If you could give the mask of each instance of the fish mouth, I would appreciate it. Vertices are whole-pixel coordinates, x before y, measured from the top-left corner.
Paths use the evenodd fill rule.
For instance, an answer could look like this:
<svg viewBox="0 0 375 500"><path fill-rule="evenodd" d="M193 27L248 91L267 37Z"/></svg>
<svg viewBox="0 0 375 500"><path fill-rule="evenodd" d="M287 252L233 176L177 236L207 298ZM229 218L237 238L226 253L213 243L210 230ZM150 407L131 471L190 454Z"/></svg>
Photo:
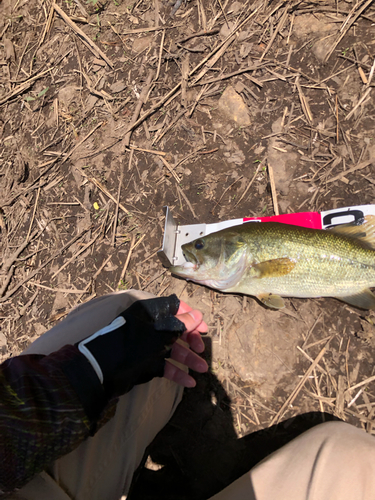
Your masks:
<svg viewBox="0 0 375 500"><path fill-rule="evenodd" d="M183 277L187 279L192 278L197 268L196 264L187 261L182 264L177 266L173 266L169 268L169 271L173 274Z"/></svg>
<svg viewBox="0 0 375 500"><path fill-rule="evenodd" d="M185 249L184 251L183 249L183 255L186 261L186 262L181 265L186 268L194 268L194 270L198 269L199 268L199 264L197 259L195 255L191 252L189 250Z"/></svg>
<svg viewBox="0 0 375 500"><path fill-rule="evenodd" d="M187 250L184 250L183 254L186 261L181 264L177 266L173 266L169 269L172 273L183 277L187 277L192 276L199 267L198 262L194 255Z"/></svg>

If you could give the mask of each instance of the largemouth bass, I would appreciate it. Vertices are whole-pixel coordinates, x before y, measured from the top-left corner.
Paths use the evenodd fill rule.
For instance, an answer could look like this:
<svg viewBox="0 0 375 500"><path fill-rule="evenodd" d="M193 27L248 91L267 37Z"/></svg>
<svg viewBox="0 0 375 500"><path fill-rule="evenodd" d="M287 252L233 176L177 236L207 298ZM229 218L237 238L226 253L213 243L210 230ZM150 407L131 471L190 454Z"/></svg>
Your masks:
<svg viewBox="0 0 375 500"><path fill-rule="evenodd" d="M317 230L273 222L259 223L248 223L216 232L195 240L182 246L183 253L187 262L180 266L171 267L170 271L174 274L223 292L240 293L255 296L267 306L278 309L284 307L284 302L281 297L298 297L303 298L326 297L334 297L354 306L366 309L375 309L375 295L368 289L375 286L375 216L366 216L364 223L359 226L346 225L327 230Z"/></svg>

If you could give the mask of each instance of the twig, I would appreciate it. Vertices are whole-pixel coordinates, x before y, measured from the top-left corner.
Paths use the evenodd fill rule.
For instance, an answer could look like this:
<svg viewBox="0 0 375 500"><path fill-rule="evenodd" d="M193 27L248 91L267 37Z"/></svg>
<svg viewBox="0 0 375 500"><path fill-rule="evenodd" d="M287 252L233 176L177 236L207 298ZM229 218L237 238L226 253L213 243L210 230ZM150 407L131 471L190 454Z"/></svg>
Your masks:
<svg viewBox="0 0 375 500"><path fill-rule="evenodd" d="M219 4L225 19L226 24L229 30L229 23L224 9L222 5L221 0L219 0Z"/></svg>
<svg viewBox="0 0 375 500"><path fill-rule="evenodd" d="M182 196L186 202L189 208L192 213L194 218L197 219L197 217L193 208L188 199L183 191L180 187L181 186L177 185L177 189Z"/></svg>
<svg viewBox="0 0 375 500"><path fill-rule="evenodd" d="M298 76L295 83L298 91L302 109L309 123L312 123L313 119L313 117L307 100L302 91L299 81L299 76Z"/></svg>
<svg viewBox="0 0 375 500"><path fill-rule="evenodd" d="M369 74L367 83L366 88L370 87L372 79L374 74L375 68L375 58L374 61L371 67L370 72Z"/></svg>
<svg viewBox="0 0 375 500"><path fill-rule="evenodd" d="M45 289L51 291L63 293L78 294L79 294L88 293L83 290L70 289L66 289L54 288L43 285L39 283L30 281L29 284L30 285Z"/></svg>
<svg viewBox="0 0 375 500"><path fill-rule="evenodd" d="M273 171L273 167L268 162L268 170L270 182L272 198L273 202L274 210L275 215L279 215L279 211L278 207L277 196L276 188L275 184Z"/></svg>
<svg viewBox="0 0 375 500"><path fill-rule="evenodd" d="M345 393L344 395L345 385L345 380L343 375L339 375L338 378L337 389L336 394L335 411L336 415L340 418L343 419L344 415Z"/></svg>
<svg viewBox="0 0 375 500"><path fill-rule="evenodd" d="M312 363L314 362L313 358L312 358L299 346L297 346L297 349ZM327 375L327 373L325 369L321 368L319 364L317 364L316 367L316 369L320 371L322 373L326 375Z"/></svg>
<svg viewBox="0 0 375 500"><path fill-rule="evenodd" d="M213 67L220 58L226 51L236 38L234 34L229 38L227 39L225 43L221 46L219 50L217 50L215 54L206 62L205 66L201 71L195 78L193 82L192 81L191 86L194 86L207 72L211 67Z"/></svg>
<svg viewBox="0 0 375 500"><path fill-rule="evenodd" d="M36 210L38 203L41 188L39 184L35 203L32 217L28 232L26 238L26 242L27 240L28 242L31 231L35 216Z"/></svg>
<svg viewBox="0 0 375 500"><path fill-rule="evenodd" d="M7 259L3 258L2 267L2 271L5 275L6 274L22 252L34 238L38 233L38 230L35 230L30 237L29 240L25 240L23 244L13 253L14 254ZM41 231L40 231L39 235L43 232Z"/></svg>
<svg viewBox="0 0 375 500"><path fill-rule="evenodd" d="M162 133L158 136L153 139L152 144L153 145L159 142L164 136L177 122L187 111L186 109L183 109L172 121Z"/></svg>
<svg viewBox="0 0 375 500"><path fill-rule="evenodd" d="M116 233L118 218L119 205L120 195L123 179L123 168L121 168L121 172L118 190L116 207L113 225L113 230L111 244L114 248L115 244L115 241Z"/></svg>
<svg viewBox="0 0 375 500"><path fill-rule="evenodd" d="M221 30L217 29L213 29L208 31L204 30L196 33L194 33L175 43L180 44L184 43L187 41L192 39L193 38L204 36L209 36L217 34Z"/></svg>
<svg viewBox="0 0 375 500"><path fill-rule="evenodd" d="M207 29L207 23L206 16L204 8L203 1L201 0L197 0L198 12L199 10L200 16L202 29L205 30Z"/></svg>
<svg viewBox="0 0 375 500"><path fill-rule="evenodd" d="M351 68L355 65L355 66L362 67L366 69L371 69L371 66L362 61L360 61L355 58L348 56L346 56L342 54L338 54L338 58L339 57L346 60L351 62L355 64L351 66L349 67Z"/></svg>
<svg viewBox="0 0 375 500"><path fill-rule="evenodd" d="M164 29L162 33L162 38L160 46L159 54L159 58L157 72L154 81L157 81L159 77L161 65L162 55L164 42L166 30Z"/></svg>
<svg viewBox="0 0 375 500"><path fill-rule="evenodd" d="M65 155L63 160L61 164L64 164L75 151L92 135L98 128L102 126L104 122L102 121L97 124L86 136L77 143L75 147L74 147Z"/></svg>
<svg viewBox="0 0 375 500"><path fill-rule="evenodd" d="M29 40L29 36L27 36L24 48L20 58L18 64L17 68L16 73L14 76L14 80L17 80L18 76L21 66L24 56L28 46ZM0 38L1 40L1 35Z"/></svg>
<svg viewBox="0 0 375 500"><path fill-rule="evenodd" d="M109 198L116 204L116 200L112 194L96 179L92 177L88 177L83 171L80 171L86 178L103 192ZM123 212L124 211L127 215L130 215L130 212L120 203L119 202L119 206Z"/></svg>
<svg viewBox="0 0 375 500"><path fill-rule="evenodd" d="M41 72L27 80L21 84L13 90L0 100L0 106L4 104L9 100L18 95L22 93L26 90L33 85L33 83L44 76L51 71L52 71L53 68L48 68L48 69Z"/></svg>
<svg viewBox="0 0 375 500"><path fill-rule="evenodd" d="M51 279L53 279L64 269L81 254L87 250L96 240L99 236L100 234L100 230L92 239L79 250L69 259L52 275Z"/></svg>
<svg viewBox="0 0 375 500"><path fill-rule="evenodd" d="M27 310L32 304L36 298L39 292L39 290L36 290L36 291L23 307L20 308L18 312L19 316L20 317L24 316Z"/></svg>
<svg viewBox="0 0 375 500"><path fill-rule="evenodd" d="M260 168L264 161L264 159L259 163L255 172L250 182L246 188L244 192L241 196L237 203L236 204L235 206L236 208L245 196L253 183L258 173Z"/></svg>
<svg viewBox="0 0 375 500"><path fill-rule="evenodd" d="M148 153L161 156L166 156L167 154L167 153L162 151L152 150L141 148L134 145L130 144L129 149L139 151Z"/></svg>
<svg viewBox="0 0 375 500"><path fill-rule="evenodd" d="M321 394L320 387L318 379L315 368L313 371L314 379L316 387L318 397L321 413L322 413L323 421L325 420L324 413L324 407Z"/></svg>
<svg viewBox="0 0 375 500"><path fill-rule="evenodd" d="M135 128L151 115L171 98L180 88L182 82L179 82L176 86L159 101L146 112L133 124L127 129L126 134ZM204 65L226 42L226 41L257 13L261 6L258 6L250 15L246 17L228 37L220 44L216 48L212 50L210 54L203 59L189 74L189 78Z"/></svg>
<svg viewBox="0 0 375 500"><path fill-rule="evenodd" d="M8 28L11 24L11 20L9 19L7 23L6 23L4 28L2 32L0 34L0 39L2 39L3 35L4 35Z"/></svg>
<svg viewBox="0 0 375 500"><path fill-rule="evenodd" d="M226 193L232 186L243 178L243 175L241 175L241 176L231 183L224 191L219 199L216 203L214 207L211 212L214 214L214 211L217 205L219 205L222 199Z"/></svg>
<svg viewBox="0 0 375 500"><path fill-rule="evenodd" d="M114 68L113 64L110 60L92 40L80 29L58 5L55 2L53 5L56 11L63 19L74 32L79 36L81 40L86 46L97 58L101 57L113 70Z"/></svg>
<svg viewBox="0 0 375 500"><path fill-rule="evenodd" d="M341 33L334 43L333 43L331 48L324 59L324 63L326 63L336 48L347 32L357 19L362 13L374 0L367 0L352 18L349 22L350 17L351 17L353 12L360 2L356 3L352 10L348 15L340 30Z"/></svg>
<svg viewBox="0 0 375 500"><path fill-rule="evenodd" d="M158 279L164 274L167 272L167 269L165 269L162 271L154 277L148 282L146 284L142 284L141 290L145 290L147 287Z"/></svg>
<svg viewBox="0 0 375 500"><path fill-rule="evenodd" d="M138 34L143 33L155 31L159 31L169 29L173 29L177 28L181 26L181 24L179 25L164 26L158 27L151 27L141 28L130 30L125 31L120 33L122 35Z"/></svg>
<svg viewBox="0 0 375 500"><path fill-rule="evenodd" d="M304 341L304 343L302 347L306 349L310 348L312 345L316 345L315 344L311 344L307 345L307 340L308 342L309 338L315 327L320 320L323 314L322 310L320 313L309 330Z"/></svg>
<svg viewBox="0 0 375 500"><path fill-rule="evenodd" d="M131 149L130 152L128 164L128 171L130 171L132 167L132 162L134 153L134 149Z"/></svg>
<svg viewBox="0 0 375 500"><path fill-rule="evenodd" d="M286 5L286 6L279 22L267 46L263 52L259 60L261 62L270 49L278 33L282 30L286 20L289 7L289 5Z"/></svg>
<svg viewBox="0 0 375 500"><path fill-rule="evenodd" d="M182 181L181 180L176 173L173 168L165 159L165 158L162 157L160 158L168 170L172 175L178 184Z"/></svg>
<svg viewBox="0 0 375 500"><path fill-rule="evenodd" d="M4 296L0 298L0 303L4 302L7 300L27 282L32 279L36 275L43 269L51 262L85 234L91 227L83 230L75 236L66 244L60 249L57 251L48 259L37 269L32 272L23 279L16 285Z"/></svg>
<svg viewBox="0 0 375 500"><path fill-rule="evenodd" d="M340 129L339 122L338 103L338 97L336 94L335 99L336 117L336 142L339 143L339 133Z"/></svg>
<svg viewBox="0 0 375 500"><path fill-rule="evenodd" d="M3 296L6 291L11 280L15 270L15 266L13 265L12 265L9 270L8 274L6 277L0 290L0 297L4 297Z"/></svg>
<svg viewBox="0 0 375 500"><path fill-rule="evenodd" d="M300 381L285 402L279 411L272 420L270 424L271 425L278 423L283 416L285 412L293 402L311 374L318 364L324 355L327 349L330 342L334 336L333 334L320 352L317 357L305 373Z"/></svg>
<svg viewBox="0 0 375 500"><path fill-rule="evenodd" d="M351 117L355 112L359 106L360 106L370 93L372 89L370 86L364 93L360 100L358 102L348 114L345 118L345 120L347 120L351 118Z"/></svg>
<svg viewBox="0 0 375 500"><path fill-rule="evenodd" d="M205 149L205 146L203 146L198 148L184 157L176 163L173 167L173 169L175 169L180 165L188 160L188 159L197 154L204 154L200 152L202 151L200 150ZM206 152L204 153L208 153L210 152Z"/></svg>
<svg viewBox="0 0 375 500"><path fill-rule="evenodd" d="M50 9L47 21L45 25L45 28L41 38L40 39L37 49L38 48L41 46L44 41L46 35L49 30L50 30L52 22L54 11L54 5L52 4L50 8Z"/></svg>
<svg viewBox="0 0 375 500"><path fill-rule="evenodd" d="M261 69L264 65L264 64L260 65L254 65L243 68L228 74L225 74L215 78L194 84L195 85L206 85L210 84L227 79L231 78L234 76L252 71ZM251 81L260 87L263 87L263 83L259 80L255 78L250 75L250 77Z"/></svg>
<svg viewBox="0 0 375 500"><path fill-rule="evenodd" d="M347 408L350 408L355 402L362 393L363 391L363 389L360 389L354 398L348 403Z"/></svg>
<svg viewBox="0 0 375 500"><path fill-rule="evenodd" d="M82 293L81 297L79 297L75 303L76 306L84 294L88 293L92 285L92 284L96 279L107 264L110 261L114 254L113 253L108 256L108 257L101 265L97 271L95 273L91 279L90 283L87 285Z"/></svg>
<svg viewBox="0 0 375 500"><path fill-rule="evenodd" d="M345 392L345 394L349 394L349 392L354 390L358 388L375 380L375 375L368 378L361 382L360 382L353 386L348 388Z"/></svg>
<svg viewBox="0 0 375 500"><path fill-rule="evenodd" d="M358 170L365 168L374 163L374 159L370 159L360 163L359 164L344 171L334 177L327 180L326 183L330 183L340 179L345 176Z"/></svg>
<svg viewBox="0 0 375 500"><path fill-rule="evenodd" d="M195 100L189 113L189 117L191 117L194 111L196 106L203 95L207 90L208 89L208 85L203 85L203 86L197 96Z"/></svg>
<svg viewBox="0 0 375 500"><path fill-rule="evenodd" d="M139 116L142 106L146 102L148 94L151 88L154 84L153 80L154 74L154 70L150 70L147 77L146 81L143 87L141 92L136 106L128 129L125 134L123 141L123 152L130 143L130 139L132 131Z"/></svg>
<svg viewBox="0 0 375 500"><path fill-rule="evenodd" d="M189 53L187 53L183 59L181 67L181 103L182 105L186 110L187 106L187 85L189 74Z"/></svg>
<svg viewBox="0 0 375 500"><path fill-rule="evenodd" d="M136 234L133 234L128 254L119 280L117 285L117 289L118 289L125 276L126 272L131 256L133 250L135 246ZM144 234L143 237L145 236Z"/></svg>

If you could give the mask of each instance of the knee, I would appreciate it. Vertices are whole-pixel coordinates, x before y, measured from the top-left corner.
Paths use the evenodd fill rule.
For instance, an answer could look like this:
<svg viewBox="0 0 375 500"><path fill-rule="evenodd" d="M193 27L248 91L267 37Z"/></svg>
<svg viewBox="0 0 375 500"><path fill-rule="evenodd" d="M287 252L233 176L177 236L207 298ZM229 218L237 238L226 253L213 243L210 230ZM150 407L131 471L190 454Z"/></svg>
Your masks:
<svg viewBox="0 0 375 500"><path fill-rule="evenodd" d="M375 438L362 430L349 424L342 422L328 422L311 429L309 438L314 442L318 449L317 456L317 460L326 463L336 463L337 466L344 463L353 465L354 462L359 465L359 463L366 464L374 461L375 455Z"/></svg>

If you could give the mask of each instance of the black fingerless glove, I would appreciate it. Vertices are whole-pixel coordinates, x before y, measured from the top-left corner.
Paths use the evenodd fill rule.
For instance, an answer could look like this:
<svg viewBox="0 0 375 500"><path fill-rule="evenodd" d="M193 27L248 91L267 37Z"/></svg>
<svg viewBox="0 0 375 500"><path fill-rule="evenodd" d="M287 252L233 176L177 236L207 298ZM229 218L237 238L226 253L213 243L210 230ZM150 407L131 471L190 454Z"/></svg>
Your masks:
<svg viewBox="0 0 375 500"><path fill-rule="evenodd" d="M81 353L85 355L97 374L103 386L106 396L110 398L124 394L130 391L135 385L145 383L156 377L163 377L165 358L169 356L172 345L185 330L185 325L175 317L179 307L180 302L175 294L167 297L136 301L109 325L86 339L76 344Z"/></svg>

